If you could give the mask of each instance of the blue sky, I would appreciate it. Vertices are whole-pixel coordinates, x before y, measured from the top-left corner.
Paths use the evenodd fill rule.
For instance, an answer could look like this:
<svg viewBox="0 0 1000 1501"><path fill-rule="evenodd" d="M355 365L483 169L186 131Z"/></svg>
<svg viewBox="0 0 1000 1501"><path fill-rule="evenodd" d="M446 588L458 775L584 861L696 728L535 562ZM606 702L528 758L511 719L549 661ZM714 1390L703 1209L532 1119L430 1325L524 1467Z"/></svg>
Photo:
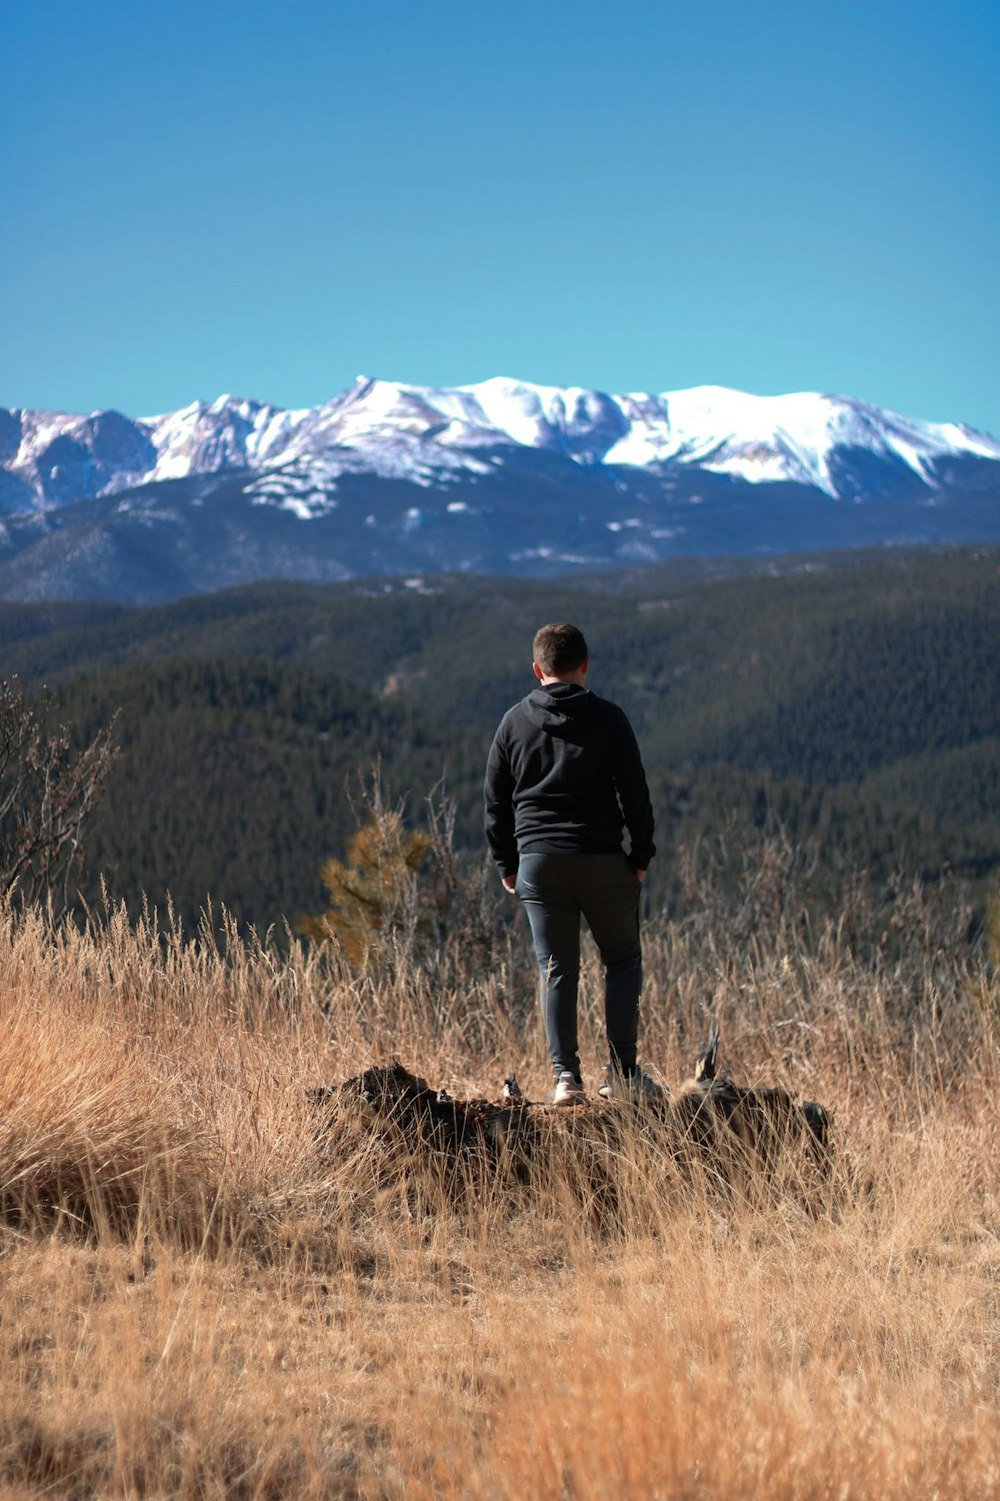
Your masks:
<svg viewBox="0 0 1000 1501"><path fill-rule="evenodd" d="M497 374L618 391L717 383L765 393L816 388L870 399L917 417L965 421L1000 435L1000 104L1000 9L993 3L659 1L655 3L442 3L185 0L7 0L2 25L0 405L87 411L110 406L141 416L230 392L301 407L325 400L362 373L424 384L460 384Z"/></svg>

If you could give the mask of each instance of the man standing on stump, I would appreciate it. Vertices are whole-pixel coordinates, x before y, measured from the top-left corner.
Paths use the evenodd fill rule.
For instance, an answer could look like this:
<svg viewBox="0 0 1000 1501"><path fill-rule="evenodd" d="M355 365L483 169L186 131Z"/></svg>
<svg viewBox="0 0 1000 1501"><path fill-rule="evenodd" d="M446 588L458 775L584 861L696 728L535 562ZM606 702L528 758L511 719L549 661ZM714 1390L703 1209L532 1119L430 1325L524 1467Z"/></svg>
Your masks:
<svg viewBox="0 0 1000 1501"><path fill-rule="evenodd" d="M587 690L588 648L581 632L570 623L544 625L534 636L532 665L539 686L503 716L489 753L484 790L486 836L505 889L520 899L527 913L540 972L545 1031L555 1073L554 1105L574 1105L585 1099L578 1052L577 1011L581 916L587 920L605 969L605 1011L610 1060L598 1093L605 1098L640 1100L663 1092L636 1064L642 966L639 923L640 886L655 850L653 815L640 752L628 718L618 706ZM628 830L629 853L623 851L623 831Z"/></svg>

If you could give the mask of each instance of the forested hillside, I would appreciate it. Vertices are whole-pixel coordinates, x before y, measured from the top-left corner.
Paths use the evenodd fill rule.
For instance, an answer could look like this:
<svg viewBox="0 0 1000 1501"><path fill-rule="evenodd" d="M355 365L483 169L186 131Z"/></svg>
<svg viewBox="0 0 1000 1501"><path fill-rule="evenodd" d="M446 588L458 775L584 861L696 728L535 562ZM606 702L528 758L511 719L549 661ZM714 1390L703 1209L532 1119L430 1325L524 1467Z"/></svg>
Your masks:
<svg viewBox="0 0 1000 1501"><path fill-rule="evenodd" d="M322 898L316 872L324 855L340 852L357 816L346 791L380 757L389 795L408 794L411 815L442 776L458 804L458 840L477 856L481 853L479 798L484 755L500 713L531 686L529 642L542 620L571 619L583 626L592 648L591 686L625 706L640 736L656 800L661 850L650 900L682 900L678 849L725 834L737 843L779 820L793 841L816 856L818 889L835 901L838 879L857 866L883 881L899 866L933 881L948 867L982 886L1000 859L1000 549L710 565L674 565L557 584L459 577L366 586L262 585L150 608L0 605L0 672L57 692L64 717L91 731L117 707L121 757L90 838L91 867L105 870L116 895L171 895L187 921L193 921L207 893L261 925L313 908Z"/></svg>
<svg viewBox="0 0 1000 1501"><path fill-rule="evenodd" d="M188 660L115 670L68 684L60 697L60 713L89 734L117 710L121 755L89 832L87 898L98 899L97 872L103 871L112 892L134 900L141 891L162 908L168 893L187 924L195 923L208 894L240 919L265 926L286 916L292 922L320 900L318 872L322 860L341 849L362 815L364 782L378 766L388 795L415 790L410 810L419 816L421 801L443 776L468 806L478 771L436 722L402 704L381 704L353 685L292 663Z"/></svg>

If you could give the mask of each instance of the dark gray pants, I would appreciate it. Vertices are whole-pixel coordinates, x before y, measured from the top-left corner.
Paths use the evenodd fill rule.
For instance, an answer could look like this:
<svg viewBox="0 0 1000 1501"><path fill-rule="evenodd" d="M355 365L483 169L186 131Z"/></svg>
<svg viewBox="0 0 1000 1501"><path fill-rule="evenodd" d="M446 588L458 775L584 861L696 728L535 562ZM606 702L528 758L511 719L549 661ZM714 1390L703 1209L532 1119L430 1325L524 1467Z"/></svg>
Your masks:
<svg viewBox="0 0 1000 1501"><path fill-rule="evenodd" d="M542 1005L546 1035L555 1073L569 1071L580 1080L577 1019L581 916L586 919L605 967L605 1018L611 1061L628 1075L635 1069L642 970L639 924L640 882L623 854L527 854L521 856L515 890L524 906L529 920L540 973Z"/></svg>

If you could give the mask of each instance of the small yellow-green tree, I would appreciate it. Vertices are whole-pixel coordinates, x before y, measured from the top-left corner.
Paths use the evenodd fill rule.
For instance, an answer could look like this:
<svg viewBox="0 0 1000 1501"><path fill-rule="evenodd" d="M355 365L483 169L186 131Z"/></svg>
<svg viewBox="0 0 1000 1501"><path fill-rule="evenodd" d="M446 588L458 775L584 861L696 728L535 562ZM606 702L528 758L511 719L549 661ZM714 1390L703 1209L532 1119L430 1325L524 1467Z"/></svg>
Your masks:
<svg viewBox="0 0 1000 1501"><path fill-rule="evenodd" d="M349 839L346 862L331 857L321 868L320 875L329 895L329 908L318 916L306 916L299 922L299 931L318 942L334 942L352 965L362 966L368 959L377 940L401 929L412 935L422 922L417 876L434 842L428 833L406 827L401 810L386 808L377 797L371 804L371 818Z"/></svg>

